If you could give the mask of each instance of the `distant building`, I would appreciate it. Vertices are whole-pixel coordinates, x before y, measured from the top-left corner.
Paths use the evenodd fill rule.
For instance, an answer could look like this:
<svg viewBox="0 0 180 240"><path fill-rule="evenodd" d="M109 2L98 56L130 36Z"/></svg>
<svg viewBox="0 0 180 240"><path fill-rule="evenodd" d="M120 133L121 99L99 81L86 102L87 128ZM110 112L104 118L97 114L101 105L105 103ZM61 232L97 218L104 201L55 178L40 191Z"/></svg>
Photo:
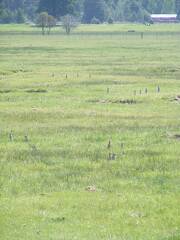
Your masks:
<svg viewBox="0 0 180 240"><path fill-rule="evenodd" d="M153 14L152 13L151 18L154 23L173 23L178 22L177 15L178 14Z"/></svg>

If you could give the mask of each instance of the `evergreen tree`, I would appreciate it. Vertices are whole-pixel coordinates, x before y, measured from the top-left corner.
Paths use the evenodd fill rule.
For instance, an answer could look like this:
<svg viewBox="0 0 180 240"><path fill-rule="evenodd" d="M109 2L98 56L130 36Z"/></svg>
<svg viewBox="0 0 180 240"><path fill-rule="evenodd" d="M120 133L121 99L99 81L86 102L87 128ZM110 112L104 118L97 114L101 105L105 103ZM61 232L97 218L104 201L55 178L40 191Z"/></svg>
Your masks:
<svg viewBox="0 0 180 240"><path fill-rule="evenodd" d="M173 0L164 0L163 8L162 9L162 13L174 13L175 11L175 1Z"/></svg>
<svg viewBox="0 0 180 240"><path fill-rule="evenodd" d="M0 18L2 16L3 12L2 0L0 0Z"/></svg>
<svg viewBox="0 0 180 240"><path fill-rule="evenodd" d="M176 10L178 19L180 20L180 0L176 0L175 4L176 6Z"/></svg>
<svg viewBox="0 0 180 240"><path fill-rule="evenodd" d="M101 23L110 19L117 21L135 21L142 22L144 18L147 18L149 14L154 13L172 13L177 12L179 18L180 20L180 0L0 0L0 22L20 22L24 21L24 16L26 19L30 19L34 21L37 17L37 12L42 12L46 11L48 14L58 18L67 14L76 15L82 17L83 22L90 23L93 18L98 19Z"/></svg>
<svg viewBox="0 0 180 240"><path fill-rule="evenodd" d="M19 23L24 23L25 22L25 18L24 13L22 9L18 9L16 15L16 22Z"/></svg>
<svg viewBox="0 0 180 240"><path fill-rule="evenodd" d="M94 17L102 22L106 20L107 18L108 13L107 12L107 5L104 0L85 0L84 5L84 11L83 22L88 23L92 22L91 21Z"/></svg>
<svg viewBox="0 0 180 240"><path fill-rule="evenodd" d="M24 3L24 11L29 19L34 20L36 17L38 7L39 1L40 0L25 0Z"/></svg>
<svg viewBox="0 0 180 240"><path fill-rule="evenodd" d="M74 11L76 0L40 0L39 5L38 12L44 12L44 11L53 16L57 18L61 16L63 16L67 14L74 14Z"/></svg>
<svg viewBox="0 0 180 240"><path fill-rule="evenodd" d="M124 17L126 21L137 22L144 22L144 10L142 6L139 2L140 1L134 0L128 0L125 2L124 9L124 13L125 13Z"/></svg>

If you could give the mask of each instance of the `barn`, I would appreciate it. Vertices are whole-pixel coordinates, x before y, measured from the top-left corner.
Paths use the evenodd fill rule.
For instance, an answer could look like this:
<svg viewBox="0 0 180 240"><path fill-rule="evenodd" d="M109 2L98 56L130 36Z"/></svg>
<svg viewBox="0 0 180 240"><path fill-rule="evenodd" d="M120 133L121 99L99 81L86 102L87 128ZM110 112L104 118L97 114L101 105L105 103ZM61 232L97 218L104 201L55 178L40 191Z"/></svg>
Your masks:
<svg viewBox="0 0 180 240"><path fill-rule="evenodd" d="M173 23L178 22L177 18L177 14L153 14L152 13L151 18L154 23Z"/></svg>

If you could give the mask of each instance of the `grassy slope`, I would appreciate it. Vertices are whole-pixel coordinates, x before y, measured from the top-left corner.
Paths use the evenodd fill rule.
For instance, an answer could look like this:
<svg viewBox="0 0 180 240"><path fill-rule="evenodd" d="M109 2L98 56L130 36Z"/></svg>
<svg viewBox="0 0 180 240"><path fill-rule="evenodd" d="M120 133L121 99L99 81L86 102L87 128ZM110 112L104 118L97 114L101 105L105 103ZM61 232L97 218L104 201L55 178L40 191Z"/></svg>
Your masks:
<svg viewBox="0 0 180 240"><path fill-rule="evenodd" d="M179 92L180 68L180 45L178 36L151 36L141 39L137 36L103 35L95 35L52 36L16 35L2 34L0 38L0 175L0 239L33 239L71 240L76 239L120 239L127 240L158 239L176 240L180 238L179 231L180 220L178 215L179 185L179 168L180 142L172 136L180 133L179 124L180 115L179 104L172 100ZM112 142L112 152L116 153L117 157L116 161L112 162L107 161L108 154L107 145L110 138ZM0 32L24 31L24 26L0 26ZM88 29L81 25L81 31L101 31L101 26L90 26ZM118 100L134 99L138 103L133 105L119 104ZM124 29L128 25L103 26L110 32L116 29ZM178 31L179 25L163 25L162 29L171 31L171 27ZM96 192L88 192L84 189L90 185L96 186ZM140 25L134 25L127 28L142 28L146 28ZM154 25L154 32L161 29L159 25ZM13 130L13 142L8 136ZM158 84L161 88L161 93L156 92ZM29 142L25 142L25 135L28 135ZM146 87L149 94L143 93ZM111 91L107 95L107 87ZM120 148L123 142L124 149ZM137 95L133 96L136 89ZM141 89L142 95L138 94Z"/></svg>

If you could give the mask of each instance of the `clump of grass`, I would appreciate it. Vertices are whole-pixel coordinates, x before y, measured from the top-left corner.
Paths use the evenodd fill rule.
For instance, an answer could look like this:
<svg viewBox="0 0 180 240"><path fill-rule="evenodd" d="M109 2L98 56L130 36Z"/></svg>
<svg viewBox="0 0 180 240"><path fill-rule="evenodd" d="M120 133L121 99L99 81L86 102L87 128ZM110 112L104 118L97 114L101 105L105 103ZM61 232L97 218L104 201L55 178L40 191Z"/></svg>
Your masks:
<svg viewBox="0 0 180 240"><path fill-rule="evenodd" d="M57 222L64 222L66 218L64 217L55 217L50 219L52 220L51 221L59 223Z"/></svg>
<svg viewBox="0 0 180 240"><path fill-rule="evenodd" d="M47 93L47 90L43 89L30 89L25 91L28 93Z"/></svg>
<svg viewBox="0 0 180 240"><path fill-rule="evenodd" d="M4 94L12 92L12 90L8 89L4 89L6 90L0 90L0 94L6 93Z"/></svg>

